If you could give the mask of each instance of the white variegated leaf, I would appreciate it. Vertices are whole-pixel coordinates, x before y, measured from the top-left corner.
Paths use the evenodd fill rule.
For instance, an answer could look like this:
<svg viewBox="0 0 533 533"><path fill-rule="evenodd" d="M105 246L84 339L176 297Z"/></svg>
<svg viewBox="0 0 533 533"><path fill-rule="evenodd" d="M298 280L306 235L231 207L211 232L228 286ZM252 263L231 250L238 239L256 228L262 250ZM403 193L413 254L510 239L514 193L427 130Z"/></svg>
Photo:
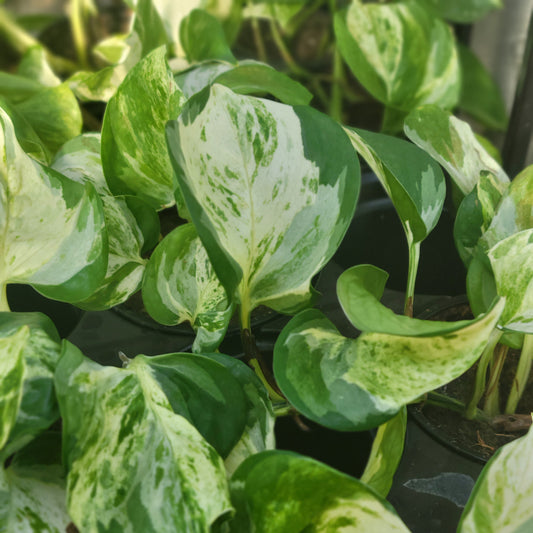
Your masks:
<svg viewBox="0 0 533 533"><path fill-rule="evenodd" d="M217 518L231 510L224 467L221 458L185 418L174 413L167 398L142 358L132 361L126 369L103 367L86 359L74 346L67 343L56 373L56 386L63 421L64 441L64 455L68 469L68 508L74 522L81 531L94 532L115 529L125 533L138 531L140 523L144 532L179 531L205 533Z"/></svg>
<svg viewBox="0 0 533 533"><path fill-rule="evenodd" d="M531 473L533 469L533 429L529 429L528 434L503 446L498 451L484 468L476 484L463 513L458 529L458 533L525 533L533 529L533 508L531 504L533 497L533 477Z"/></svg>
<svg viewBox="0 0 533 533"><path fill-rule="evenodd" d="M218 84L190 98L179 119L167 125L167 137L177 176L189 211L215 269L229 296L241 304L244 316L260 304L290 312L310 299L310 278L328 261L340 242L352 217L359 188L359 171L356 156L347 137L336 123L310 108L289 106L262 99L240 96Z"/></svg>
<svg viewBox="0 0 533 533"><path fill-rule="evenodd" d="M461 191L465 195L471 192L476 185L482 172L491 172L499 183L505 186L509 184L509 178L501 167L488 153L476 138L471 128L467 123L440 109L435 106L426 106L411 112L405 121L405 133L408 138L428 153L445 168Z"/></svg>

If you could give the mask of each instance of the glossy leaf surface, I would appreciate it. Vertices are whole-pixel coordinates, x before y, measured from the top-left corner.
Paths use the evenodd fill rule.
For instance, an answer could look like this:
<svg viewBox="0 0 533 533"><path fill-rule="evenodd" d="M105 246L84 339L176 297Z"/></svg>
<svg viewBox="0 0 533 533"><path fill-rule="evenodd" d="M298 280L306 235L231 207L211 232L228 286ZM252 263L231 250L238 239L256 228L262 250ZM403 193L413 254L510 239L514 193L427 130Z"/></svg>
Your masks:
<svg viewBox="0 0 533 533"><path fill-rule="evenodd" d="M165 237L153 252L147 266L143 284L143 301L148 312L155 320L163 324L173 325L188 321L197 333L193 350L199 353L214 352L225 335L233 310L225 291L217 277L193 224L187 224L178 227Z"/></svg>
<svg viewBox="0 0 533 533"><path fill-rule="evenodd" d="M254 455L245 461L232 477L231 483L232 495L237 512L229 527L232 532L254 531L258 533L292 533L298 531L313 531L324 533L331 531L370 531L409 532L407 528L396 514L390 505L359 481L312 459L289 452L271 451Z"/></svg>
<svg viewBox="0 0 533 533"><path fill-rule="evenodd" d="M371 95L385 104L399 110L408 111L421 104L435 104L444 108L451 108L458 102L460 87L460 75L458 57L453 36L449 27L441 20L432 16L419 2L410 0L387 3L363 3L359 0L353 0L348 8L335 14L335 32L340 52L354 74Z"/></svg>
<svg viewBox="0 0 533 533"><path fill-rule="evenodd" d="M344 338L329 320L318 310L307 310L294 317L280 334L274 350L274 371L278 385L292 405L307 417L330 428L341 430L362 430L378 426L394 416L405 404L459 376L471 366L481 354L490 332L494 328L503 308L502 300L492 311L482 318L468 323L459 329L439 331L437 326L432 334L420 336L393 335L385 333L366 332L356 339Z"/></svg>
<svg viewBox="0 0 533 533"><path fill-rule="evenodd" d="M533 509L531 505L531 500L533 496L533 480L531 473L533 466L533 431L529 430L526 435L507 444L499 449L482 471L463 513L458 529L458 533L519 533L528 531L533 525Z"/></svg>
<svg viewBox="0 0 533 533"><path fill-rule="evenodd" d="M492 173L498 182L507 185L509 180L504 171L496 161L489 155L476 138L470 126L465 122L434 106L427 106L416 110L410 113L405 122L405 133L408 138L428 153L445 168L461 191L465 195L472 191L479 179L480 174L484 171Z"/></svg>
<svg viewBox="0 0 533 533"><path fill-rule="evenodd" d="M144 200L157 209L174 204L175 183L166 145L164 129L166 122L178 115L181 103L181 92L176 86L165 59L166 49L162 47L155 50L133 68L108 104L102 129L102 148L101 152L104 174L111 190L115 194L128 194L135 195Z"/></svg>
<svg viewBox="0 0 533 533"><path fill-rule="evenodd" d="M63 452L68 471L68 510L79 529L89 532L115 529L126 532L136 531L141 525L145 532L175 531L205 532L218 517L231 509L223 461L185 418L174 413L168 399L146 364L133 360L127 369L103 367L85 358L74 346L67 343L56 373L56 386L63 422Z"/></svg>
<svg viewBox="0 0 533 533"><path fill-rule="evenodd" d="M218 84L189 99L178 121L169 123L167 131L169 145L179 182L192 218L216 271L230 298L234 297L247 313L262 303L280 311L291 312L310 300L310 279L330 258L339 244L353 215L359 187L359 169L355 153L342 129L329 118L307 107L292 107L261 99L239 96Z"/></svg>
<svg viewBox="0 0 533 533"><path fill-rule="evenodd" d="M0 151L3 157L0 163L2 216L0 220L4 253L1 259L1 284L14 282L31 284L46 296L65 301L76 301L91 294L103 278L107 265L107 240L101 203L92 185L81 186L51 169L41 166L23 152L16 139L12 124L7 115L0 110Z"/></svg>

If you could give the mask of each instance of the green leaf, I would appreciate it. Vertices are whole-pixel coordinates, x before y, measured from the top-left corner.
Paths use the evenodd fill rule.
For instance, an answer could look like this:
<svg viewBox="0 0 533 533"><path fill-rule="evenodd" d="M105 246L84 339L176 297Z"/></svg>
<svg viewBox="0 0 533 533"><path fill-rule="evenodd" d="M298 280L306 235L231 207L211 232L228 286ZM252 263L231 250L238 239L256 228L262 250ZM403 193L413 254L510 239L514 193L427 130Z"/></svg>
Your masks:
<svg viewBox="0 0 533 533"><path fill-rule="evenodd" d="M0 110L0 151L2 155L0 162L0 173L3 185L0 191L3 201L3 214L0 219L3 253L1 258L0 284L13 283L29 283L45 295L55 299L72 302L89 296L100 283L106 270L107 240L101 203L92 185L82 186L56 172L37 163L23 152L16 139L12 123L4 112Z"/></svg>
<svg viewBox="0 0 533 533"><path fill-rule="evenodd" d="M393 482L393 478L403 453L406 432L407 418L407 409L403 407L396 416L378 428L366 467L360 479L364 483L370 487L382 497L386 498L389 492Z"/></svg>
<svg viewBox="0 0 533 533"><path fill-rule="evenodd" d="M175 229L162 240L153 253L147 265L143 283L143 301L150 316L162 324L173 325L188 321L197 334L193 350L201 354L215 351L225 335L233 310L225 291L215 273L193 224L186 224Z"/></svg>
<svg viewBox="0 0 533 533"><path fill-rule="evenodd" d="M439 331L437 326L432 334L426 332L419 336L396 335L384 333L366 332L356 339L344 338L329 320L319 310L307 310L294 317L281 332L274 350L274 372L278 385L291 404L307 417L325 426L339 430L362 430L378 426L392 417L405 405L422 395L456 378L468 369L480 355L503 309L503 299L485 317L461 324L459 329Z"/></svg>
<svg viewBox="0 0 533 533"><path fill-rule="evenodd" d="M207 60L223 60L231 63L235 63L236 59L231 51L225 36L221 22L212 15L201 9L194 9L181 21L179 29L180 41L187 58L191 62L197 62Z"/></svg>
<svg viewBox="0 0 533 533"><path fill-rule="evenodd" d="M471 50L462 44L458 46L461 69L461 75L462 81L459 108L487 127L500 131L506 131L508 120L504 101L500 90L483 65Z"/></svg>
<svg viewBox="0 0 533 533"><path fill-rule="evenodd" d="M0 532L34 533L38 531L50 533L64 533L71 520L67 514L66 505L65 474L61 465L60 450L61 442L59 434L48 432L16 455L7 469L0 472Z"/></svg>
<svg viewBox="0 0 533 533"><path fill-rule="evenodd" d="M506 298L506 305L500 321L501 326L508 330L524 333L533 333L533 228L518 232L503 240L490 249L488 254L492 265L498 295Z"/></svg>
<svg viewBox="0 0 533 533"><path fill-rule="evenodd" d="M392 201L404 227L412 232L415 242L419 242L425 239L435 226L440 216L444 202L446 190L444 176L438 164L425 152L413 144L397 138L390 136L358 129L345 128L355 148L368 164L377 176Z"/></svg>
<svg viewBox="0 0 533 533"><path fill-rule="evenodd" d="M308 531L324 532L331 531L373 531L404 532L409 531L388 503L359 481L314 460L293 453L281 451L270 451L254 455L245 461L232 477L231 483L232 497L238 512L229 526L232 532L254 531L258 533L290 533Z"/></svg>
<svg viewBox="0 0 533 533"><path fill-rule="evenodd" d="M21 448L58 419L59 414L54 391L53 376L59 357L59 337L53 324L49 318L39 313L0 313L0 342L2 346L0 353L0 364L5 367L1 375L5 377L2 384L10 387L11 392L5 390L2 394L2 403L9 407L9 416L2 416L2 430L3 438L0 438L0 457L4 459Z"/></svg>
<svg viewBox="0 0 533 533"><path fill-rule="evenodd" d="M468 23L473 22L495 9L502 7L502 0L421 0L425 5L438 16L445 18L453 22L464 23Z"/></svg>
<svg viewBox="0 0 533 533"><path fill-rule="evenodd" d="M488 258L481 249L477 249L474 254L470 262L467 272L466 285L468 298L472 312L476 316L486 312L490 307L497 296L496 286L493 272Z"/></svg>
<svg viewBox="0 0 533 533"><path fill-rule="evenodd" d="M408 138L428 153L445 168L461 191L465 195L471 192L477 184L480 175L483 171L492 173L498 182L505 186L509 184L509 179L498 163L489 155L476 138L471 128L467 123L440 109L435 106L425 106L410 113L405 122L405 133Z"/></svg>
<svg viewBox="0 0 533 533"><path fill-rule="evenodd" d="M30 79L23 76L0 71L0 96L14 103L17 103L26 99L36 94L42 89L42 85L36 80Z"/></svg>
<svg viewBox="0 0 533 533"><path fill-rule="evenodd" d="M176 86L165 59L166 50L162 47L155 50L133 68L108 104L103 122L101 155L104 174L111 191L115 194L129 194L137 196L157 209L174 204L174 191L176 187L167 149L164 131L164 126L168 120L177 116L180 108L181 92Z"/></svg>
<svg viewBox="0 0 533 533"><path fill-rule="evenodd" d="M41 45L30 47L24 55L18 67L18 75L23 76L31 80L38 82L41 86L48 87L56 87L60 85L61 81L54 73L48 63L44 49Z"/></svg>
<svg viewBox="0 0 533 533"><path fill-rule="evenodd" d="M529 429L528 434L507 444L499 449L484 468L476 484L462 515L457 533L499 533L505 531L520 533L525 533L533 527L533 510L531 503L533 492L533 479L530 474L533 467L533 430Z"/></svg>
<svg viewBox="0 0 533 533"><path fill-rule="evenodd" d="M126 369L103 367L87 359L72 345L65 342L64 351L56 372L56 386L63 422L63 455L68 472L68 510L79 530L90 532L115 530L127 533L141 529L148 533L165 531L204 532L220 516L231 510L224 467L221 458L185 418L174 413L167 397L142 359L138 361L134 359Z"/></svg>
<svg viewBox="0 0 533 533"><path fill-rule="evenodd" d="M239 465L248 457L255 454L275 447L274 426L275 418L269 395L263 384L252 370L244 363L236 358L217 353L208 356L227 367L240 384L245 394L246 424L242 436L225 460L225 465L229 478L233 474Z"/></svg>
<svg viewBox="0 0 533 533"><path fill-rule="evenodd" d="M334 121L308 107L292 107L271 101L236 95L219 84L189 99L178 121L168 123L167 132L170 151L179 183L192 218L217 274L230 298L241 304L243 318L261 303L284 312L292 312L310 300L310 280L330 258L338 246L351 220L358 194L360 174L356 155L346 135Z"/></svg>
<svg viewBox="0 0 533 533"><path fill-rule="evenodd" d="M389 3L363 3L358 0L353 0L348 8L335 13L335 33L340 52L355 76L373 97L387 105L407 112L420 104L434 104L444 108L452 108L458 102L460 87L460 74L458 57L451 29L441 20L434 17L416 1L408 0Z"/></svg>
<svg viewBox="0 0 533 533"><path fill-rule="evenodd" d="M218 360L202 355L186 353L176 353L152 357L136 356L134 365L146 365L154 378L166 395L174 412L186 418L218 453L223 458L227 457L240 438L244 430L246 421L245 396L241 385L228 368Z"/></svg>

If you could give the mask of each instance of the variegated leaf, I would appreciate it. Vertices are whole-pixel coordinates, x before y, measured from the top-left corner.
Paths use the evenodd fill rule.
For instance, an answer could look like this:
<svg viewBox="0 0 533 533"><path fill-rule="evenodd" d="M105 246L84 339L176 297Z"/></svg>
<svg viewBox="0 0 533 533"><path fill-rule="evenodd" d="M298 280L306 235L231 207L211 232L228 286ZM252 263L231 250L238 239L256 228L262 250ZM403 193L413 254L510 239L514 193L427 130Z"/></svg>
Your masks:
<svg viewBox="0 0 533 533"><path fill-rule="evenodd" d="M0 459L4 459L25 445L59 418L59 414L54 392L53 377L60 353L59 337L53 324L49 318L39 313L0 313L0 342L2 346L0 353L1 365L14 368L2 373L4 385L17 388L12 389L12 393L2 394L2 401L10 405L9 418L13 423L3 423L3 433L8 427L8 434L0 442ZM18 397L15 406L13 393Z"/></svg>
<svg viewBox="0 0 533 533"><path fill-rule="evenodd" d="M457 533L525 533L533 528L533 508L531 504L533 496L533 477L530 473L533 469L533 429L529 429L528 434L503 446L492 458L483 470L475 486L461 518Z"/></svg>
<svg viewBox="0 0 533 533"><path fill-rule="evenodd" d="M453 22L466 23L473 22L487 14L494 9L502 7L502 0L421 0L426 6L436 14Z"/></svg>
<svg viewBox="0 0 533 533"><path fill-rule="evenodd" d="M48 432L43 435L16 455L6 470L0 471L0 532L5 533L33 533L37 532L56 533L64 533L71 521L66 509L65 473L61 464L61 440L59 434Z"/></svg>
<svg viewBox="0 0 533 533"><path fill-rule="evenodd" d="M257 305L264 304L290 313L310 300L310 279L330 258L338 246L352 217L359 190L359 168L354 150L340 126L327 117L307 107L293 107L265 100L237 95L220 85L215 85L190 98L178 121L170 122L167 128L168 141L177 176L191 216L217 273L229 296L241 304L241 318L247 316Z"/></svg>
<svg viewBox="0 0 533 533"><path fill-rule="evenodd" d="M413 242L420 242L425 239L438 222L444 202L446 190L444 176L438 164L427 154L412 143L390 136L358 129L345 128L353 145L377 176L393 203L407 234L411 234Z"/></svg>
<svg viewBox="0 0 533 533"><path fill-rule="evenodd" d="M352 0L349 7L335 13L335 33L340 52L356 77L373 96L388 106L404 111L408 111L421 104L435 104L443 108L451 108L458 102L460 87L460 72L457 52L451 29L441 20L433 16L417 1L407 0L390 3L363 3L359 0Z"/></svg>
<svg viewBox="0 0 533 533"><path fill-rule="evenodd" d="M146 260L141 256L149 241L157 240L159 235L159 222L156 212L145 203L140 221L134 212L138 205L132 206L132 202L143 204L142 200L133 197L113 196L108 187L103 173L100 156L100 134L84 134L66 143L57 155L52 167L72 179L81 183L89 182L93 184L101 196L108 238L109 251L106 275L100 286L88 299L76 302L77 305L85 309L98 310L109 308L123 302L140 288ZM148 233L142 230L146 225L151 228Z"/></svg>
<svg viewBox="0 0 533 533"><path fill-rule="evenodd" d="M231 507L223 462L214 450L185 418L174 413L168 400L146 364L133 360L126 369L103 367L87 359L71 344L65 343L64 352L56 372L56 386L63 422L63 452L68 471L67 489L69 513L78 528L89 533L114 529L125 533L137 531L140 526L148 533L165 531L206 532L218 517L230 511Z"/></svg>
<svg viewBox="0 0 533 533"><path fill-rule="evenodd" d="M428 153L445 168L461 191L465 195L471 192L477 184L480 174L484 171L492 173L498 182L505 186L509 184L509 179L504 171L496 161L489 155L476 138L471 128L467 123L440 109L435 106L426 106L411 112L405 121L405 133L408 138Z"/></svg>
<svg viewBox="0 0 533 533"><path fill-rule="evenodd" d="M107 266L107 240L101 203L92 185L82 186L56 172L37 163L23 152L16 139L12 123L7 115L0 109L0 151L2 155L0 162L2 216L0 220L4 253L0 259L0 285L14 282L31 284L46 296L63 301L75 301L86 297L92 293L102 280ZM3 301L3 310L7 309L7 303Z"/></svg>
<svg viewBox="0 0 533 533"><path fill-rule="evenodd" d="M378 426L392 417L405 405L422 395L451 381L467 370L481 354L503 309L502 299L487 315L467 323L458 329L441 332L436 328L434 333L421 336L393 335L385 333L366 332L356 339L344 338L329 320L318 310L307 310L294 317L280 334L274 350L274 371L278 385L291 404L307 417L325 426L340 430L362 430Z"/></svg>
<svg viewBox="0 0 533 533"><path fill-rule="evenodd" d="M506 305L499 324L506 329L523 333L533 334L533 228L521 231L501 241L490 249L488 253L494 274L498 295L506 298Z"/></svg>
<svg viewBox="0 0 533 533"><path fill-rule="evenodd" d="M138 196L157 209L174 204L174 193L176 186L167 150L164 127L168 120L177 116L181 106L182 95L174 81L165 59L166 51L164 47L160 47L139 62L128 74L107 106L102 129L102 143L101 152L104 175L113 194L130 194Z"/></svg>
<svg viewBox="0 0 533 533"><path fill-rule="evenodd" d="M259 533L288 533L311 531L323 533L331 531L352 531L409 532L407 528L388 503L358 480L350 477L312 459L289 452L279 451L270 451L257 454L247 459L234 474L231 481L232 498L238 511L230 524L230 531L237 533L252 531Z"/></svg>
<svg viewBox="0 0 533 533"><path fill-rule="evenodd" d="M198 354L182 353L175 353L152 357L140 356L135 357L135 368L139 365L144 365L166 395L174 412L186 418L218 453L223 458L227 457L240 438L245 428L246 414L245 396L241 385L222 361Z"/></svg>
<svg viewBox="0 0 533 533"><path fill-rule="evenodd" d="M214 271L210 261L193 224L186 224L175 229L163 239L154 251L147 265L143 283L143 301L148 312L155 320L163 324L173 325L188 321L197 334L193 348L196 353L207 353L215 351L225 335L233 309L224 289Z"/></svg>
<svg viewBox="0 0 533 533"><path fill-rule="evenodd" d="M404 406L395 417L380 426L375 435L370 455L365 470L360 479L364 483L378 493L381 497L386 498L389 492L393 482L393 478L401 459L404 447L406 433L407 419L407 410Z"/></svg>
<svg viewBox="0 0 533 533"><path fill-rule="evenodd" d="M242 386L246 399L246 424L242 436L225 460L225 467L230 478L237 468L247 457L266 450L274 449L275 445L274 426L275 418L270 398L266 389L255 373L244 363L236 358L217 353L208 356L225 365Z"/></svg>

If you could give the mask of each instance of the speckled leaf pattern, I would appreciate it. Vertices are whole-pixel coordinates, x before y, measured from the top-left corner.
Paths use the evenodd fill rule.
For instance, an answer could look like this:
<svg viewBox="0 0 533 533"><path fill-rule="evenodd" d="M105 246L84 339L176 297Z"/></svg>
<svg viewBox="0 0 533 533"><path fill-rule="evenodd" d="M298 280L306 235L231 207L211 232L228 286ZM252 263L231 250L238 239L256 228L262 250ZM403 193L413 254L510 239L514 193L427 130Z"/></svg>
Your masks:
<svg viewBox="0 0 533 533"><path fill-rule="evenodd" d="M148 263L143 282L143 300L147 311L154 319L163 324L173 325L188 321L194 329L197 335L193 349L200 354L215 351L225 335L233 310L225 291L214 271L210 261L193 224L186 224L175 229L163 239L154 251Z"/></svg>
<svg viewBox="0 0 533 533"><path fill-rule="evenodd" d="M4 459L25 445L60 417L54 391L53 378L60 351L59 337L50 319L39 313L0 313L0 341L2 348L0 352L1 365L17 365L17 373L7 372L0 374L6 378L4 384L18 387L16 394L20 397L16 405L12 404L10 413L13 423L9 429L7 441L0 445L0 460ZM10 401L14 398L9 394L2 394L3 402Z"/></svg>
<svg viewBox="0 0 533 533"><path fill-rule="evenodd" d="M164 47L159 47L142 60L130 71L112 99L108 103L102 129L102 144L101 155L104 174L111 190L115 194L131 194L139 197L157 209L173 204L176 185L168 155L164 129L166 122L179 114L182 96L174 81L165 59L166 51Z"/></svg>
<svg viewBox="0 0 533 533"><path fill-rule="evenodd" d="M454 22L465 23L473 22L482 17L494 9L502 7L502 0L421 0L425 4L439 16Z"/></svg>
<svg viewBox="0 0 533 533"><path fill-rule="evenodd" d="M335 14L335 32L340 52L356 77L374 97L387 105L400 110L408 111L421 104L435 104L445 108L451 108L458 102L460 87L460 72L457 51L451 30L443 21L433 16L417 1L407 0L384 4L380 3L363 3L359 0L352 0L349 7Z"/></svg>
<svg viewBox="0 0 533 533"><path fill-rule="evenodd" d="M435 106L427 106L414 111L406 118L404 130L408 138L429 154L444 167L464 195L471 192L478 182L480 174L484 171L492 173L498 182L507 185L510 180L499 164L491 157L476 138L471 128L467 123L440 109Z"/></svg>
<svg viewBox="0 0 533 533"><path fill-rule="evenodd" d="M177 531L207 533L212 523L221 515L231 510L225 471L221 458L185 418L174 413L166 396L146 365L132 361L127 369L103 367L85 358L73 345L67 343L56 372L56 386L63 422L63 454L69 473L67 483L69 513L80 530L88 533L115 530L127 533L141 529L145 532Z"/></svg>
<svg viewBox="0 0 533 533"><path fill-rule="evenodd" d="M386 498L389 492L393 482L393 478L401 459L404 447L406 433L407 419L407 410L404 406L396 416L379 427L375 435L369 459L360 480L379 494L381 497Z"/></svg>
<svg viewBox="0 0 533 533"><path fill-rule="evenodd" d="M231 482L232 496L237 512L230 526L230 531L236 533L251 531L258 533L290 533L306 531L321 533L346 531L377 532L409 532L407 528L388 503L358 480L350 477L312 459L289 452L279 451L270 451L254 455L245 461L233 476Z"/></svg>
<svg viewBox="0 0 533 533"><path fill-rule="evenodd" d="M330 258L338 246L352 217L359 190L359 169L355 153L347 137L339 126L329 118L307 107L293 107L261 99L236 95L225 87L215 85L190 99L179 119L167 126L168 142L179 182L191 216L216 271L228 294L249 311L261 304L289 312L310 301L310 279Z"/></svg>
<svg viewBox="0 0 533 533"><path fill-rule="evenodd" d="M225 459L225 465L229 478L233 474L239 465L248 457L257 453L275 448L274 424L275 418L270 398L266 389L255 373L244 363L236 358L217 353L208 355L227 367L242 387L246 398L245 402L246 410L246 424L242 435L240 439Z"/></svg>
<svg viewBox="0 0 533 533"><path fill-rule="evenodd" d="M49 533L64 533L71 520L67 513L66 506L65 474L61 465L60 450L61 443L58 435L47 433L15 456L8 468L0 472L0 533L34 533L38 532ZM44 450L49 455L44 457Z"/></svg>
<svg viewBox="0 0 533 533"><path fill-rule="evenodd" d="M345 128L355 148L368 164L377 176L393 203L402 223L413 235L415 242L419 242L426 238L438 221L442 210L445 196L445 183L444 176L438 164L426 153L411 143L394 137L357 129Z"/></svg>
<svg viewBox="0 0 533 533"><path fill-rule="evenodd" d="M533 496L533 478L531 474L533 467L533 430L530 429L526 435L503 446L493 457L485 467L479 477L462 516L458 529L458 533L525 533L533 528L533 508L531 504Z"/></svg>
<svg viewBox="0 0 533 533"><path fill-rule="evenodd" d="M521 231L501 241L488 251L489 256L495 278L498 295L506 298L506 305L499 324L507 329L523 333L533 334L533 229Z"/></svg>
<svg viewBox="0 0 533 533"><path fill-rule="evenodd" d="M2 157L0 164L0 176L1 180L0 201L3 207L0 219L3 253L0 259L0 284L15 282L32 284L42 293L53 298L66 301L75 301L88 296L98 286L106 270L107 235L105 229L101 203L93 187L89 185L83 186L72 181L51 169L41 166L23 152L16 139L11 121L0 109L0 150Z"/></svg>
<svg viewBox="0 0 533 533"><path fill-rule="evenodd" d="M481 354L490 332L495 327L505 302L501 300L487 315L468 323L460 329L422 336L405 336L382 333L366 332L356 339L344 338L329 320L318 310L304 311L291 320L281 333L274 349L274 371L278 385L292 405L309 418L325 426L340 430L362 430L378 426L392 417L405 405L421 395L447 383L467 370Z"/></svg>

